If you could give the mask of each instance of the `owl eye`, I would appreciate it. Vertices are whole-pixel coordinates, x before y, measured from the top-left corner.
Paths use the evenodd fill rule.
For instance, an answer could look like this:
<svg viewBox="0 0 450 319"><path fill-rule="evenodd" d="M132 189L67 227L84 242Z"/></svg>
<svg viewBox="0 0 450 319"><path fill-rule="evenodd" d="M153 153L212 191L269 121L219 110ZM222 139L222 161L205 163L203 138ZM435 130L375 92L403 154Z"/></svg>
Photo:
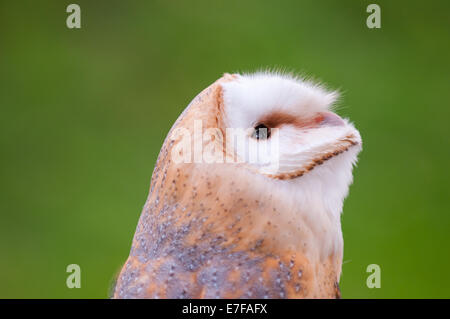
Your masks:
<svg viewBox="0 0 450 319"><path fill-rule="evenodd" d="M266 126L263 124L258 124L254 129L253 134L252 132L252 137L258 140L261 139L267 139L270 137L271 133L270 129Z"/></svg>

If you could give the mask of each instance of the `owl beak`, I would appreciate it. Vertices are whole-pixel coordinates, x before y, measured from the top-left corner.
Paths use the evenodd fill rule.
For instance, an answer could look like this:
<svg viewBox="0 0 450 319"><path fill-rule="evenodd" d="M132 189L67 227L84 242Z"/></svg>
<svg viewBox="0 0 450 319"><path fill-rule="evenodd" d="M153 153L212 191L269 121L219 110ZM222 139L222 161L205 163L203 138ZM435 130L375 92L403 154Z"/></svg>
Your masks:
<svg viewBox="0 0 450 319"><path fill-rule="evenodd" d="M339 116L336 114L332 112L321 112L315 119L316 123L320 126L344 126L345 124L344 120Z"/></svg>

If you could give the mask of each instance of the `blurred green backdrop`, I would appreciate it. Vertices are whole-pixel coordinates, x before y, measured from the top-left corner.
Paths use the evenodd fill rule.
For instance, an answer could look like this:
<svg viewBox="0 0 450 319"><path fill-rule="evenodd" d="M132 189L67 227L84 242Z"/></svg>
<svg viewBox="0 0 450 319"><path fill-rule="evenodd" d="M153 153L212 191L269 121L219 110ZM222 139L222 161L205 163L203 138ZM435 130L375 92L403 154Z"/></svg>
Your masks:
<svg viewBox="0 0 450 319"><path fill-rule="evenodd" d="M369 30L365 25L367 1L98 1L4 1L0 2L0 141L1 151L0 216L0 298L106 298L110 282L127 257L139 214L147 195L152 170L162 142L173 122L194 96L225 72L250 71L266 67L277 67L313 76L344 92L338 112L354 121L364 140L364 147L349 196L345 203L343 221L345 252L341 288L344 298L449 297L450 274L449 145L450 91L449 87L450 1L376 1L381 7L382 28ZM82 28L78 30L66 28L66 6L73 2L81 6ZM78 263L82 271L82 289L66 288L66 265ZM366 285L366 266L373 263L381 265L381 289L369 289Z"/></svg>

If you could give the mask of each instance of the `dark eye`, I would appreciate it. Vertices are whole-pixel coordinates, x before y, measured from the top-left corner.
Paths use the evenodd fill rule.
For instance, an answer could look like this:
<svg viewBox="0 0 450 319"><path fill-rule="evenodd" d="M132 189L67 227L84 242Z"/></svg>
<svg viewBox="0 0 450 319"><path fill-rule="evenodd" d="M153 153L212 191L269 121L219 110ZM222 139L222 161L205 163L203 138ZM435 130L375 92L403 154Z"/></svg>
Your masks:
<svg viewBox="0 0 450 319"><path fill-rule="evenodd" d="M269 128L267 127L263 124L258 124L254 129L253 134L252 132L252 137L259 140L260 139L267 139L269 138L271 133Z"/></svg>

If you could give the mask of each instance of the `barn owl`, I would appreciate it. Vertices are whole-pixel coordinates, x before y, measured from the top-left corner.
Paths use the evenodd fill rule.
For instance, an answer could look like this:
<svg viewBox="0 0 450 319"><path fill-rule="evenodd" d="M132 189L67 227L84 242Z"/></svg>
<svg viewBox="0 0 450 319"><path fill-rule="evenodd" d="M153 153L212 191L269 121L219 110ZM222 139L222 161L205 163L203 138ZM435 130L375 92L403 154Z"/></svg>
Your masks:
<svg viewBox="0 0 450 319"><path fill-rule="evenodd" d="M203 91L194 99L176 121L163 144L152 177L149 194L140 217L129 256L118 277L113 298L340 298L339 282L343 255L343 240L340 221L343 203L352 180L352 170L362 146L360 134L351 123L331 111L338 94L301 78L273 72L263 72L252 74L226 74ZM248 155L250 147L275 139L278 146L261 151L251 162ZM244 143L225 143L228 128L242 129ZM195 149L213 154L208 161L195 157ZM209 138L195 133L196 126L201 128L200 134L209 130ZM174 134L183 130L192 138L185 141L186 134Z"/></svg>

